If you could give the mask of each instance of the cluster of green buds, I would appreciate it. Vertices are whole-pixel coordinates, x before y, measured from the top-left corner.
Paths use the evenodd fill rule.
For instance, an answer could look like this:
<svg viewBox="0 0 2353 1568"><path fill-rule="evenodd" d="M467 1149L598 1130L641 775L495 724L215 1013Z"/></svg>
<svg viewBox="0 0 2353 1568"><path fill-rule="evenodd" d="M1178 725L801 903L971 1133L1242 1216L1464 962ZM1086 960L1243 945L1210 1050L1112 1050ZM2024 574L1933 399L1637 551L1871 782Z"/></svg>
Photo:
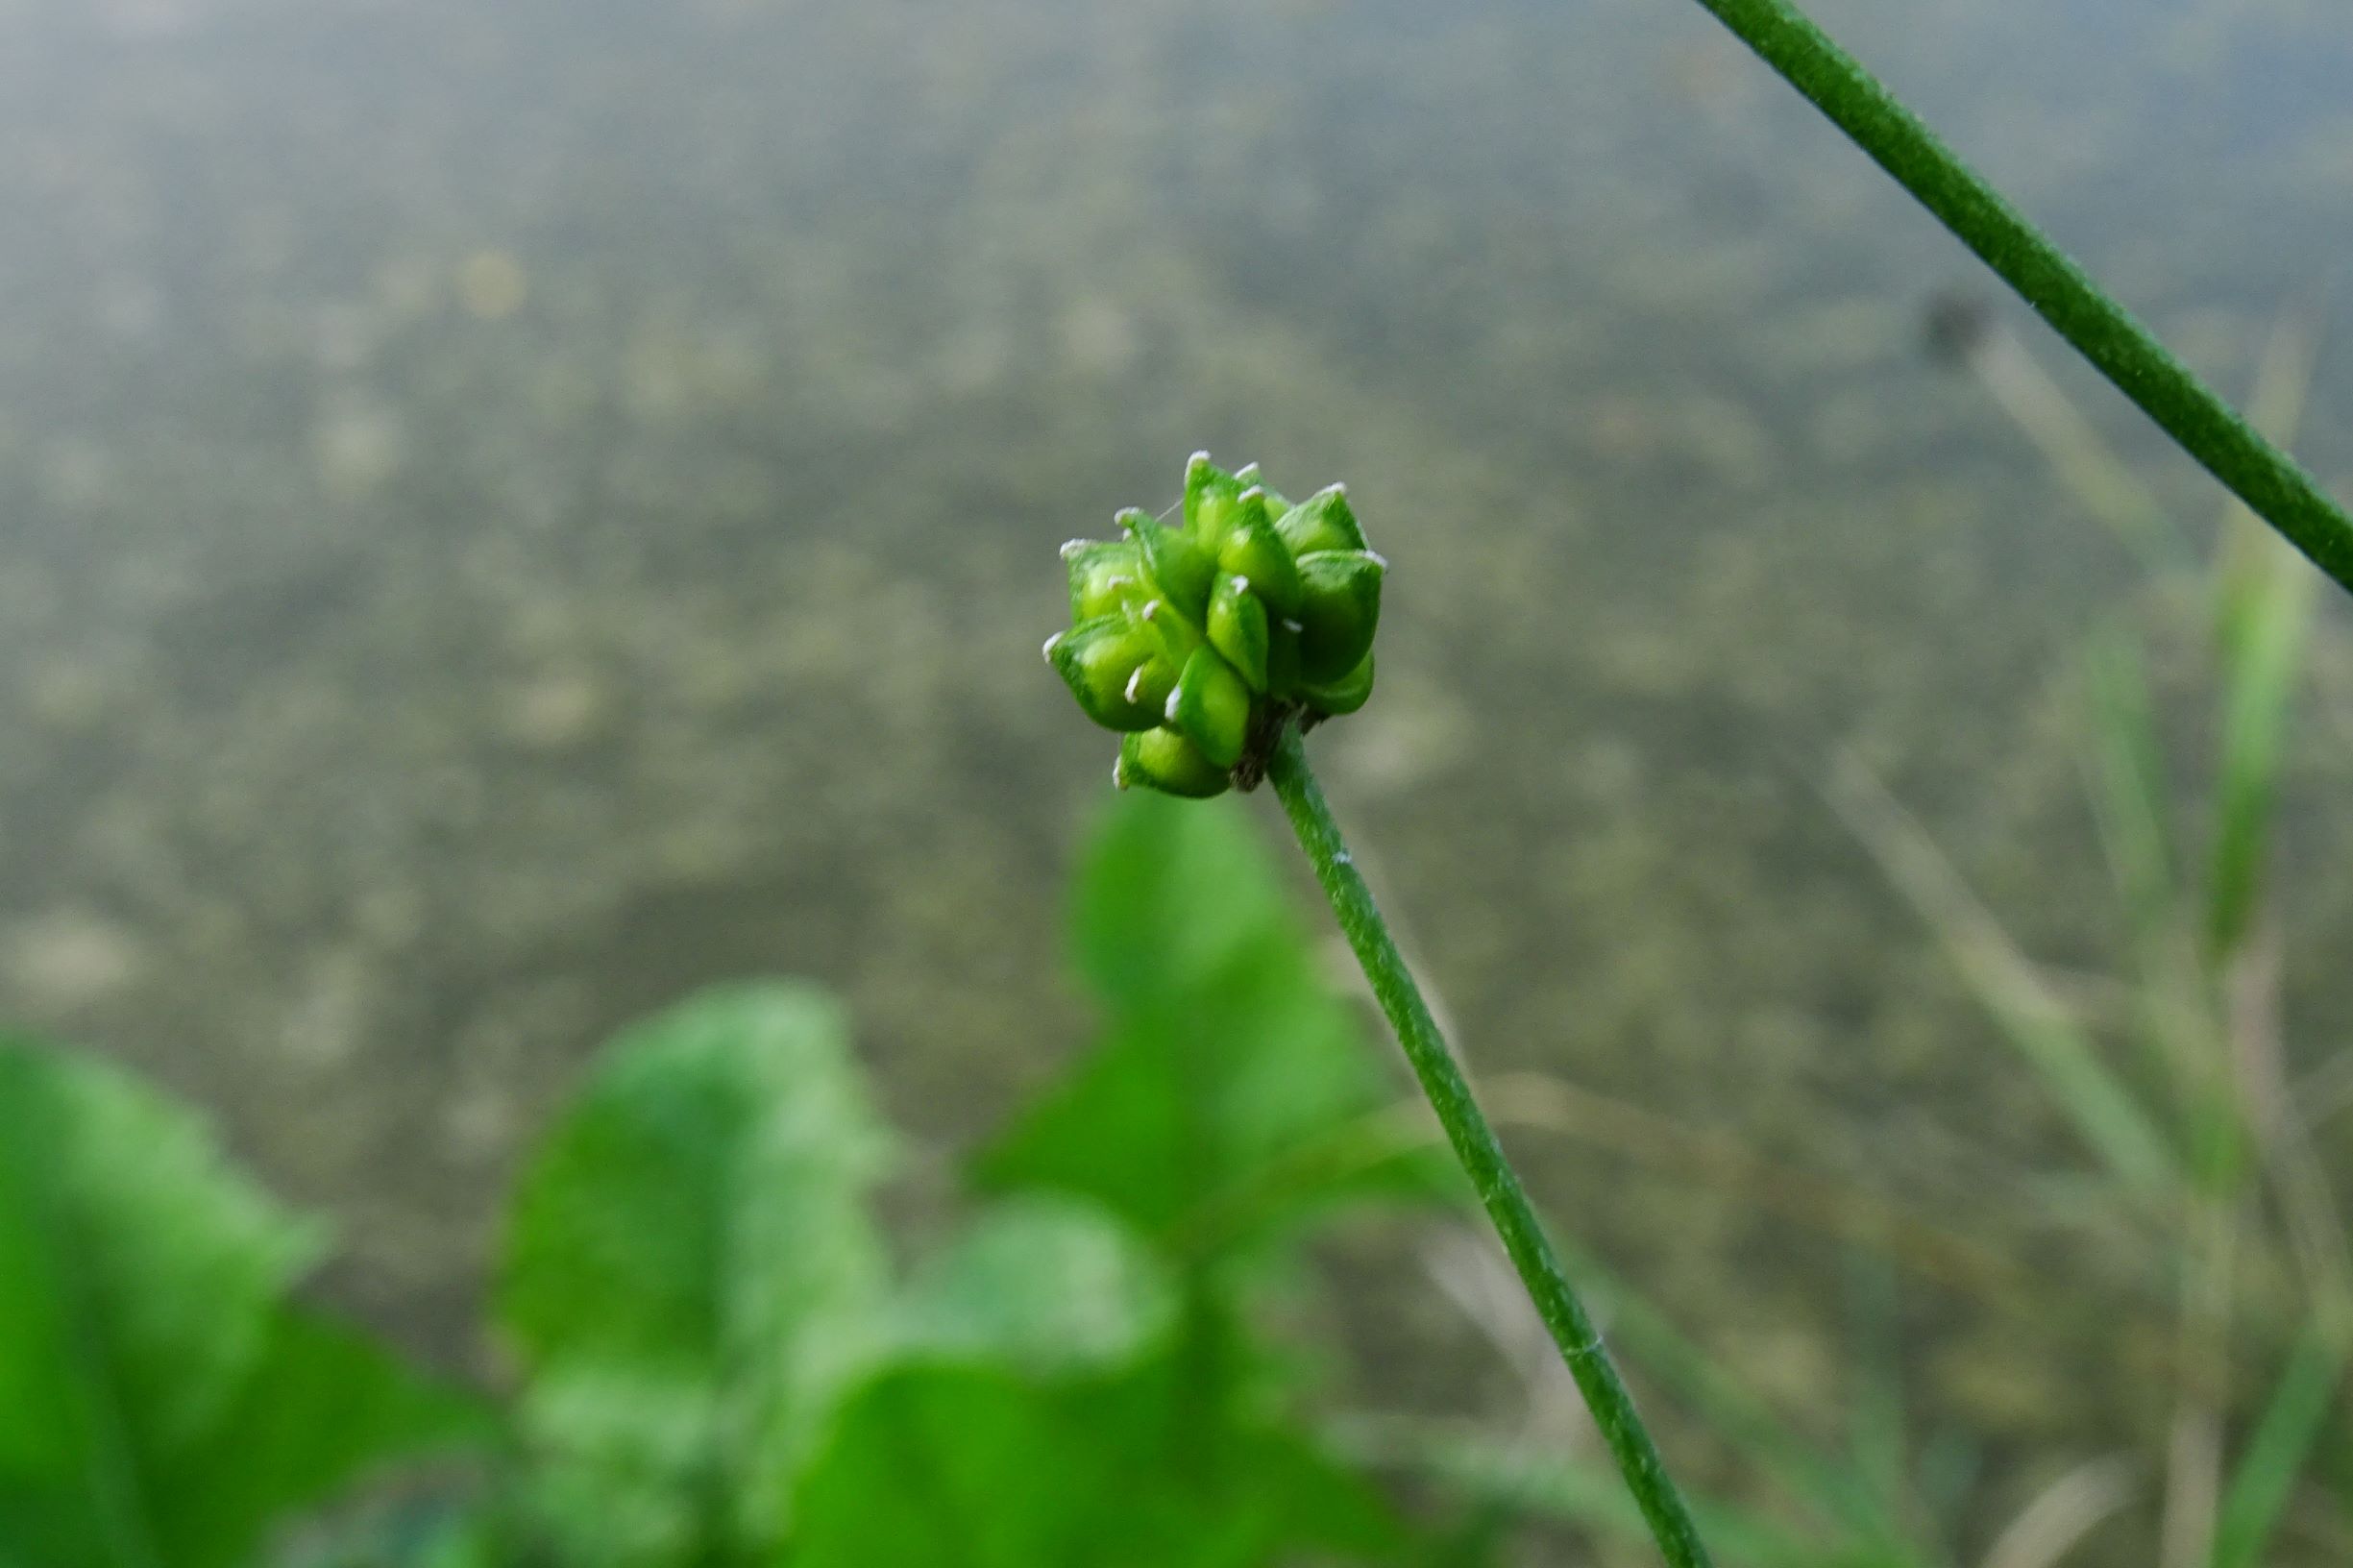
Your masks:
<svg viewBox="0 0 2353 1568"><path fill-rule="evenodd" d="M1165 524L1135 508L1116 515L1125 538L1066 544L1072 625L1046 641L1044 651L1091 720L1123 735L1114 781L1196 798L1256 784L1279 725L1296 716L1303 726L1362 706L1375 678L1372 650L1385 562L1368 550L1340 485L1327 487L1294 505L1265 486L1253 464L1230 475L1202 453L1193 454L1186 471L1181 521Z"/></svg>

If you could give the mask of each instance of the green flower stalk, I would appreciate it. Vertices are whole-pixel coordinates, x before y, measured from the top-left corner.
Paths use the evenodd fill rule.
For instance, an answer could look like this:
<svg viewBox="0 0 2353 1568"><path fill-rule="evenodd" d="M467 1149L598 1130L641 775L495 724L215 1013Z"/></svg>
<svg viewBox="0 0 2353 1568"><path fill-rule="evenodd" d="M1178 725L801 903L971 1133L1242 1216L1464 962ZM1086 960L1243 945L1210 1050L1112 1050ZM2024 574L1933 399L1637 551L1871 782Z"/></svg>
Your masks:
<svg viewBox="0 0 2353 1568"><path fill-rule="evenodd" d="M1342 487L1334 484L1294 504L1262 484L1255 465L1229 474L1198 452L1186 467L1181 519L1169 525L1131 507L1115 516L1125 537L1112 541L1073 540L1062 549L1068 571L1071 626L1047 640L1043 650L1090 720L1123 736L1114 781L1195 798L1256 786L1286 721L1305 726L1361 708L1374 684L1373 645L1386 563L1368 549Z"/></svg>
<svg viewBox="0 0 2353 1568"><path fill-rule="evenodd" d="M1449 1142L1575 1382L1669 1568L1708 1568L1709 1556L1593 1320L1567 1279L1535 1213L1394 943L1308 764L1300 734L1318 722L1360 708L1373 686L1373 648L1385 563L1369 550L1339 485L1292 505L1266 488L1252 466L1229 476L1197 453L1187 466L1182 521L1168 526L1131 509L1118 515L1126 539L1066 544L1072 626L1046 641L1044 651L1091 720L1123 735L1114 781L1195 797L1269 781Z"/></svg>

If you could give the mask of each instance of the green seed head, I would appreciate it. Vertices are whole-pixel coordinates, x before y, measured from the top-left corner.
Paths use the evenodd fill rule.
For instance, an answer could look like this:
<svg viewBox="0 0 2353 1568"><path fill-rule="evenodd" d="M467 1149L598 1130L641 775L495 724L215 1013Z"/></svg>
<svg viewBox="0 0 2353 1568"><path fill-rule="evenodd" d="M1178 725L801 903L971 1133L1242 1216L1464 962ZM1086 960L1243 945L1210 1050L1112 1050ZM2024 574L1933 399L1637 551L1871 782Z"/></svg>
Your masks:
<svg viewBox="0 0 2353 1568"><path fill-rule="evenodd" d="M1071 626L1047 642L1045 652L1091 720L1123 733L1115 781L1198 797L1255 783L1279 724L1295 716L1306 723L1354 712L1368 698L1373 683L1372 647L1386 563L1370 551L1340 486L1330 486L1293 506L1266 486L1255 464L1230 475L1199 453L1186 466L1181 522L1166 525L1135 508L1117 514L1125 538L1066 544Z"/></svg>

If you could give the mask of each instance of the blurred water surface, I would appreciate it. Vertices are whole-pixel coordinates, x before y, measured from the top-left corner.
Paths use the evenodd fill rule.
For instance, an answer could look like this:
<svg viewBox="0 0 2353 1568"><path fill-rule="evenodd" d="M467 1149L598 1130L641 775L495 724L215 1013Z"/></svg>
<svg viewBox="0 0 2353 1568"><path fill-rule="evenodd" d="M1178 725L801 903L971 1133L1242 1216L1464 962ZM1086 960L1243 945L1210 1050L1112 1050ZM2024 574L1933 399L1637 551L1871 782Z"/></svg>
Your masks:
<svg viewBox="0 0 2353 1568"><path fill-rule="evenodd" d="M1336 796L1480 1068L1545 1069L1996 1232L2029 1172L2077 1161L2057 1121L1814 787L1834 747L1865 754L2034 952L2090 966L2117 937L2078 782L2066 663L2096 615L2144 602L2138 572L1976 384L1924 351L1923 312L1957 288L2013 319L1956 245L1684 0L725 3L0 0L0 1016L129 1058L211 1106L275 1186L341 1215L351 1254L331 1287L418 1341L464 1355L480 1254L513 1149L602 1031L708 978L793 971L846 993L895 1115L936 1145L916 1186L1085 1037L1059 954L1058 884L1111 761L1035 653L1063 612L1055 546L1129 503L1163 506L1196 446L1302 490L1344 477L1393 573L1375 702L1316 740ZM1836 0L1822 16L2233 396L2288 304L2328 298L2353 233L2353 29L2329 0ZM1525 1149L1550 1208L1777 1388L1836 1403L1837 1250L1703 1183L1533 1134ZM1925 1399L2027 1446L2096 1433L2136 1396L2055 1374L2110 1332L2115 1304L2058 1278L2034 1317L1924 1291L1910 1299ZM2329 604L2287 816L2290 1038L2313 1058L2353 1029L2353 879L2344 878L2353 654ZM2026 320L2012 323L2071 396L2201 536L2218 493ZM1439 1304L1371 1337L1394 1398L1457 1398L1482 1355ZM2353 346L2323 345L2299 449L2340 494L2353 491Z"/></svg>

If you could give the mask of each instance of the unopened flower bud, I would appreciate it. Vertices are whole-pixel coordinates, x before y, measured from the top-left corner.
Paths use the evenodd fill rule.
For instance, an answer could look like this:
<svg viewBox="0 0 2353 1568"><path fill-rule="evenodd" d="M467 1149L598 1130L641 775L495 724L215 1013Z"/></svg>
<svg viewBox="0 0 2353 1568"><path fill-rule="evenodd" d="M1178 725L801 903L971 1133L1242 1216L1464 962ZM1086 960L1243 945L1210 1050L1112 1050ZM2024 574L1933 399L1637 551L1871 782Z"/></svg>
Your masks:
<svg viewBox="0 0 2353 1568"><path fill-rule="evenodd" d="M1372 645L1385 563L1369 551L1341 487L1332 486L1292 506L1264 485L1255 464L1228 475L1200 453L1186 468L1182 524L1171 527L1134 508L1117 515L1125 539L1066 545L1072 628L1048 641L1045 651L1090 718L1123 734L1115 779L1189 796L1211 796L1262 777L1266 758L1256 752L1293 715L1327 718L1353 712L1368 698L1373 683Z"/></svg>

